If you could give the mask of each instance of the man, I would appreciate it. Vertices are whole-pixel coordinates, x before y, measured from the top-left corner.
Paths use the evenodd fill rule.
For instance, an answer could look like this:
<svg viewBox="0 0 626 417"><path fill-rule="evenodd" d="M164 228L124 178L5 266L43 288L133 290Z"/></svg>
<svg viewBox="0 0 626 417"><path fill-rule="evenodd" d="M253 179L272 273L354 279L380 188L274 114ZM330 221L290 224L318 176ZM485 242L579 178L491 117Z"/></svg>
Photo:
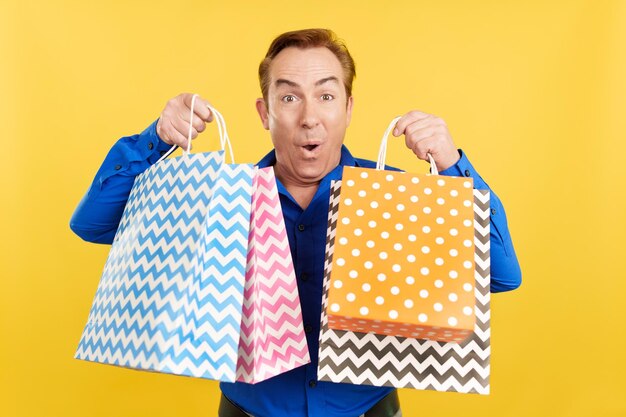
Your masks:
<svg viewBox="0 0 626 417"><path fill-rule="evenodd" d="M270 131L274 149L258 163L259 167L274 166L298 283L308 344L312 363L254 385L239 383L221 383L223 394L219 416L277 416L372 417L401 415L395 389L387 387L360 386L317 381L316 373L325 245L330 182L341 178L343 166L375 167L374 162L353 157L342 143L353 111L352 82L355 75L354 63L347 49L330 30L315 29L285 33L275 39L259 69L263 97L256 100L256 107L264 128ZM92 242L111 243L135 176L147 169L170 145L186 146L192 94L181 94L167 103L159 119L139 135L122 138L114 146L98 172L93 184L74 214L70 227L81 237ZM399 119L393 136L404 135L406 144L419 159L427 160L428 152L432 155L441 174L473 177L476 189L489 188L472 166L464 153L456 148L443 120L427 113L412 110ZM521 275L508 231L505 213L498 197L491 192L491 220L492 292L512 290L520 285ZM191 136L196 138L214 118L203 99L197 98Z"/></svg>

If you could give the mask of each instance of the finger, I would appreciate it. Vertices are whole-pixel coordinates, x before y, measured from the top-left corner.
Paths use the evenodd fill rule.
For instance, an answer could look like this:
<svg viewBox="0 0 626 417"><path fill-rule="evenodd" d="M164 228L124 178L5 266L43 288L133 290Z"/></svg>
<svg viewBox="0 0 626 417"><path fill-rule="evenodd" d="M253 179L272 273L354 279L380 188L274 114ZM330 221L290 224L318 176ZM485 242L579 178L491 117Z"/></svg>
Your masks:
<svg viewBox="0 0 626 417"><path fill-rule="evenodd" d="M213 122L213 115L208 107L210 104L209 102L197 95L194 105L194 118L197 117L206 122ZM187 108L188 115L191 108L191 102L194 94L190 94L184 98L184 102Z"/></svg>
<svg viewBox="0 0 626 417"><path fill-rule="evenodd" d="M428 156L429 152L434 158L437 153L437 143L436 136L433 135L414 142L411 147L412 150L417 157L422 160L429 161Z"/></svg>
<svg viewBox="0 0 626 417"><path fill-rule="evenodd" d="M176 131L177 131L181 134L186 138L188 138L190 125L189 122L183 120L178 118L173 118L170 122ZM194 139L199 135L197 131L192 125L191 132L191 138Z"/></svg>
<svg viewBox="0 0 626 417"><path fill-rule="evenodd" d="M206 124L204 120L202 119L194 112L194 116L192 122L193 128L198 132L203 132L206 128ZM183 120L187 123L189 123L190 112L183 112L183 114L179 115L179 118Z"/></svg>
<svg viewBox="0 0 626 417"><path fill-rule="evenodd" d="M413 130L409 132L405 132L405 142L408 148L413 148L414 144L419 141L428 138L437 134L437 130L430 126L429 126L424 128Z"/></svg>
<svg viewBox="0 0 626 417"><path fill-rule="evenodd" d="M200 119L208 123L212 122L214 118L212 113L210 109L209 110L210 103L202 98L198 96L196 100L197 109L194 109L194 113L197 114Z"/></svg>
<svg viewBox="0 0 626 417"><path fill-rule="evenodd" d="M429 115L428 117L415 121L407 126L404 130L404 135L410 135L419 130L428 128L432 128L438 126L437 120L438 120L435 116Z"/></svg>
<svg viewBox="0 0 626 417"><path fill-rule="evenodd" d="M167 132L169 139L172 143L184 149L187 149L188 140L186 135L184 135L174 127L170 121L169 128Z"/></svg>
<svg viewBox="0 0 626 417"><path fill-rule="evenodd" d="M404 115L399 119L393 132L393 135L397 137L405 132L406 127L412 123L426 118L432 115L425 113L415 110Z"/></svg>
<svg viewBox="0 0 626 417"><path fill-rule="evenodd" d="M414 152L418 158L430 162L430 158L427 156L430 154L435 162L436 168L441 171L447 169L453 165L459 160L460 156L456 149L451 153L436 134L434 136L418 141L415 146Z"/></svg>

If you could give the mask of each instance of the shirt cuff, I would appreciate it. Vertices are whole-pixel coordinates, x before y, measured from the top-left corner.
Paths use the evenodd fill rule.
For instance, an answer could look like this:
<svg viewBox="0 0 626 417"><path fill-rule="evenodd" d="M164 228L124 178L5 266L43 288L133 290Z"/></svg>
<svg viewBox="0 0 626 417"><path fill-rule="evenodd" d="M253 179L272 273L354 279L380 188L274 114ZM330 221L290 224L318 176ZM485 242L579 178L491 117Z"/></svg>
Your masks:
<svg viewBox="0 0 626 417"><path fill-rule="evenodd" d="M475 189L490 189L486 183L480 176L475 169L469 160L464 152L460 149L458 149L459 154L460 158L457 163L450 167L445 170L439 172L440 175L448 176L465 177L471 177L473 180Z"/></svg>
<svg viewBox="0 0 626 417"><path fill-rule="evenodd" d="M154 163L162 156L173 147L165 142L157 135L156 127L159 119L157 119L144 130L138 137L138 148L144 150L145 154L143 156L152 163Z"/></svg>
<svg viewBox="0 0 626 417"><path fill-rule="evenodd" d="M96 176L97 188L101 188L105 181L112 176L117 175L131 176L133 177L137 175L159 160L163 154L169 150L171 146L162 141L157 135L156 130L157 119L151 124L140 134L121 138L114 145L109 152Z"/></svg>

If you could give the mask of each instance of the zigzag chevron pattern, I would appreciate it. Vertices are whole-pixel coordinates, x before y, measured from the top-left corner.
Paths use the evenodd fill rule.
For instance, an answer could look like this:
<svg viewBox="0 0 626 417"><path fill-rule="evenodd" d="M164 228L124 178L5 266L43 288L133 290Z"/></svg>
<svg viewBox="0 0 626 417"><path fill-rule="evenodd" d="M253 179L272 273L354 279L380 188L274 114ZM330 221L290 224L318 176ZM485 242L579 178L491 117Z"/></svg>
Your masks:
<svg viewBox="0 0 626 417"><path fill-rule="evenodd" d="M253 206L248 247L246 279L237 371L237 381L256 383L310 362L309 353L304 331L300 302L290 249L285 227L273 169L273 168L258 169L254 181Z"/></svg>
<svg viewBox="0 0 626 417"><path fill-rule="evenodd" d="M340 194L341 181L336 181L331 188L325 268L324 291L322 306L318 376L319 380L381 386L408 387L412 388L485 394L489 394L490 356L490 334L489 209L489 191L474 190L475 233L476 251L475 255L476 301L475 309L476 319L474 334L460 343L448 343L432 341L329 329L326 310L328 304L327 293L330 286L330 277Z"/></svg>
<svg viewBox="0 0 626 417"><path fill-rule="evenodd" d="M88 320L75 356L79 359L133 368L228 381L235 381L250 216L253 170L252 165L224 165L222 151L184 156L163 161L151 167L136 179L105 266Z"/></svg>

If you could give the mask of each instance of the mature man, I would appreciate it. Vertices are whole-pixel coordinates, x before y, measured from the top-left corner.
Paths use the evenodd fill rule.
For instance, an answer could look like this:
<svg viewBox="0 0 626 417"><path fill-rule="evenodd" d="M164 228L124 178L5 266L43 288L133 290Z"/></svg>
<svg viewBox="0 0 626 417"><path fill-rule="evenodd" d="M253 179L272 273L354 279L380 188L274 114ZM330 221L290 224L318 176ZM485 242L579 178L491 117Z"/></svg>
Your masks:
<svg viewBox="0 0 626 417"><path fill-rule="evenodd" d="M270 131L274 149L257 164L261 167L274 166L298 283L308 344L312 363L254 385L239 383L221 383L223 394L219 416L277 416L372 417L401 415L395 389L387 387L360 386L317 381L318 342L325 244L330 181L341 178L343 166L374 167L376 163L353 157L342 143L353 111L352 83L355 73L354 63L345 45L329 30L316 29L284 33L275 39L258 69L263 97L256 100L256 107L264 128ZM85 240L102 243L112 242L135 176L157 161L160 155L172 145L186 146L192 94L181 94L167 103L159 119L140 134L122 138L115 144L99 170L91 187L73 215L71 229ZM464 153L456 148L443 120L427 113L411 110L400 119L393 133L396 137L404 134L406 144L419 159L426 160L429 153L433 156L441 175L473 177L476 189L489 188L472 166ZM515 290L521 283L521 274L508 231L504 209L498 197L491 192L491 220L492 292ZM196 137L213 118L205 100L197 98L191 136Z"/></svg>

